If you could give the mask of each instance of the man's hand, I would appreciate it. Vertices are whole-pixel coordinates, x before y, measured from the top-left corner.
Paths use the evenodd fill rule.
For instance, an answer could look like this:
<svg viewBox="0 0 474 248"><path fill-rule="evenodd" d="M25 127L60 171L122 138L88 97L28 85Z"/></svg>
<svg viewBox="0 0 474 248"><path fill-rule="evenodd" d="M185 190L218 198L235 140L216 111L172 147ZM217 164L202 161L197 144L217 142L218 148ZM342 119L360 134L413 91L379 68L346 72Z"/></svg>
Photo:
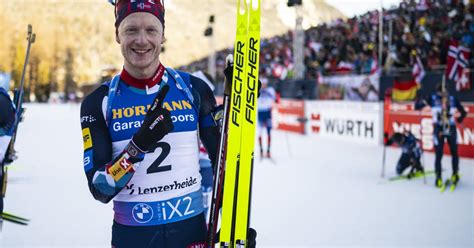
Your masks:
<svg viewBox="0 0 474 248"><path fill-rule="evenodd" d="M138 131L133 135L132 141L141 151L146 152L150 150L152 145L156 143L163 138L163 137L174 129L174 125L173 125L170 112L166 109L163 108L163 102L166 95L169 90L169 85L165 85L158 93L147 113L144 120L142 125Z"/></svg>

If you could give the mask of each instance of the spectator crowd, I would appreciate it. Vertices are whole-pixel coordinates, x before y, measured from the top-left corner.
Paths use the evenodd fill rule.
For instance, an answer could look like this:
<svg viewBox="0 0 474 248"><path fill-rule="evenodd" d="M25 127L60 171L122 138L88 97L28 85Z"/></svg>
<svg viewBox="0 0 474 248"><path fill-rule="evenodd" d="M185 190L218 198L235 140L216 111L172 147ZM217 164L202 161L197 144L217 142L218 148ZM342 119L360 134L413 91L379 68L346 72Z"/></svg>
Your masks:
<svg viewBox="0 0 474 248"><path fill-rule="evenodd" d="M315 79L320 75L331 75L344 73L369 74L379 69L383 68L385 72L398 69L409 68L413 66L415 55L419 57L427 70L437 69L445 65L450 41L454 39L462 46L472 49L474 45L474 7L471 3L465 5L463 0L402 0L397 8L383 10L383 38L382 65L378 64L379 25L380 11L376 10L344 20L340 19L305 30L305 48L304 52L305 78L309 80ZM261 70L260 77L272 80L285 80L293 78L293 36L291 31L282 35L262 40L260 66ZM223 81L222 73L226 55L232 52L232 47L218 52L216 64L217 68L216 82ZM207 57L180 68L188 71L207 70Z"/></svg>

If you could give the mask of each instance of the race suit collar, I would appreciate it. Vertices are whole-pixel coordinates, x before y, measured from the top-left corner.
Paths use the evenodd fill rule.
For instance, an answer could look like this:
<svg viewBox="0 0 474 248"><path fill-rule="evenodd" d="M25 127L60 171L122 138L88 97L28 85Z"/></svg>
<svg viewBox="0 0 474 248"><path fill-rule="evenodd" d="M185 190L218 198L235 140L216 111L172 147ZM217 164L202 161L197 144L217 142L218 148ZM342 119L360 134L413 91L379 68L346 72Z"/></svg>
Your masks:
<svg viewBox="0 0 474 248"><path fill-rule="evenodd" d="M120 78L128 85L137 88L141 89L145 89L146 87L150 88L160 83L165 71L165 67L160 63L159 67L158 68L153 77L145 79L137 79L135 78L127 72L125 68L123 68L122 73L121 71Z"/></svg>

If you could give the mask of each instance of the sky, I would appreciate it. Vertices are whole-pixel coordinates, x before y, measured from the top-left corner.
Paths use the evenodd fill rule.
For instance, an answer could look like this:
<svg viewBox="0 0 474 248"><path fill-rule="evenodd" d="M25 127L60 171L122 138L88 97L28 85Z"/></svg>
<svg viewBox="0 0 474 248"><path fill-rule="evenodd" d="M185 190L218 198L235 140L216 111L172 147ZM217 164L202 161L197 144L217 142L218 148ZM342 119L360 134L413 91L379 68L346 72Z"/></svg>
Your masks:
<svg viewBox="0 0 474 248"><path fill-rule="evenodd" d="M358 15L363 14L370 10L379 9L381 4L382 3L385 8L388 8L395 4L397 7L401 0L326 0L327 3L335 7L345 14L348 17L353 17L354 15Z"/></svg>

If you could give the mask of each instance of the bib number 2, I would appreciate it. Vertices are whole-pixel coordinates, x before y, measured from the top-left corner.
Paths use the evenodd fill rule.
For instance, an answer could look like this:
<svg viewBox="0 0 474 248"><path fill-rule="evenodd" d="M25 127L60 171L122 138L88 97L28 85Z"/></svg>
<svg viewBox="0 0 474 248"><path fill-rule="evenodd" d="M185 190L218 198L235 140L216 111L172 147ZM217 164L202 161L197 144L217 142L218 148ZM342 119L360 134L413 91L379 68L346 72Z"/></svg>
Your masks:
<svg viewBox="0 0 474 248"><path fill-rule="evenodd" d="M147 174L162 172L171 170L173 166L169 165L160 165L169 154L171 149L171 145L165 142L158 142L151 148L154 152L157 148L161 148L161 152L157 159L147 168Z"/></svg>

